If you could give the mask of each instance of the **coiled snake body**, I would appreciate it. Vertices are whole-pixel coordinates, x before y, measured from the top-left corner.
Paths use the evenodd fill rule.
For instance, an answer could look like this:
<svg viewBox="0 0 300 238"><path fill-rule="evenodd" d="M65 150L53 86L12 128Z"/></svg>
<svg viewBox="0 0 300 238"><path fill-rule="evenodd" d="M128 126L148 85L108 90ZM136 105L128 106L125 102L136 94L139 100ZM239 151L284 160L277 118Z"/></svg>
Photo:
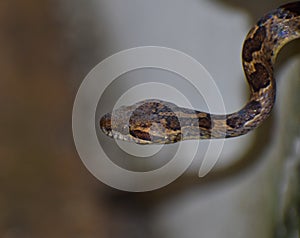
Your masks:
<svg viewBox="0 0 300 238"><path fill-rule="evenodd" d="M105 134L114 138L126 141L131 141L140 144L165 143L173 143L184 140L197 139L227 138L243 135L257 127L268 117L274 104L276 95L275 80L273 74L273 66L278 52L283 45L292 40L300 37L300 1L284 5L270 12L260 19L257 23L249 32L244 42L242 53L243 68L250 88L250 97L246 105L237 112L225 115L216 115L190 109L179 107L172 103L159 100L145 100L137 103L131 106L123 106L103 116L100 121L100 127Z"/></svg>

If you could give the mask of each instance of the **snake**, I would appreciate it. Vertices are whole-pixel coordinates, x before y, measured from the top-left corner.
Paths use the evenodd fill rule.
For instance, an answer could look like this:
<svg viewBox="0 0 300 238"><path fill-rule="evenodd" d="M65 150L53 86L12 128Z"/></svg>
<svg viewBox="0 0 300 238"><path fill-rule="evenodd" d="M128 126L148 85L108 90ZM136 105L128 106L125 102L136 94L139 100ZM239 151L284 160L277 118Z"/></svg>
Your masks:
<svg viewBox="0 0 300 238"><path fill-rule="evenodd" d="M253 130L263 123L270 114L275 103L276 91L276 85L274 75L274 66L276 58L280 49L289 42L300 37L300 1L285 4L266 14L251 28L244 41L242 51L242 64L246 79L248 83L250 91L250 95L248 101L241 109L236 112L221 115L204 112L178 106L170 102L156 99L148 99L140 101L130 106L122 106L107 113L101 117L99 122L101 130L108 136L116 139L143 145L148 144L167 144L179 142L185 140L217 139L224 138L230 138L243 135Z"/></svg>

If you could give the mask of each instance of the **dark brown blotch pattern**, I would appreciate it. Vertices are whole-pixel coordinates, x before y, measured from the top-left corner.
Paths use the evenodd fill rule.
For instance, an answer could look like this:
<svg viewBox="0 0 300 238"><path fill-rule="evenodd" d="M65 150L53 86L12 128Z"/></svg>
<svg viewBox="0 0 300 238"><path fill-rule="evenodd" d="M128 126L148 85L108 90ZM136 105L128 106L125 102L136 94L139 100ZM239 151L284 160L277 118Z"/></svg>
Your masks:
<svg viewBox="0 0 300 238"><path fill-rule="evenodd" d="M152 139L149 133L139 130L129 130L129 133L134 137L139 139L148 141L152 141Z"/></svg>
<svg viewBox="0 0 300 238"><path fill-rule="evenodd" d="M251 62L253 58L252 55L255 52L261 50L262 45L264 40L266 36L266 29L264 26L260 26L262 27L259 27L253 36L253 37L246 40L243 47L242 56L243 60L247 62Z"/></svg>
<svg viewBox="0 0 300 238"><path fill-rule="evenodd" d="M298 1L299 2L295 2L289 3L280 7L281 8L285 10L287 10L296 15L300 15L300 2Z"/></svg>
<svg viewBox="0 0 300 238"><path fill-rule="evenodd" d="M181 129L179 120L177 116L170 106L164 104L159 102L146 102L135 109L132 113L129 120L129 130L131 135L136 138L149 141L162 140L166 135L166 130L180 131ZM155 136L145 131L155 124L153 123L157 124L162 125L162 131L160 132L160 136ZM170 138L173 140L177 140L177 138Z"/></svg>
<svg viewBox="0 0 300 238"><path fill-rule="evenodd" d="M270 83L270 75L268 71L263 64L259 63L256 63L254 64L255 72L249 75L249 83L252 88L253 88L254 92L256 92L263 88L267 87Z"/></svg>
<svg viewBox="0 0 300 238"><path fill-rule="evenodd" d="M177 116L169 116L165 118L166 122L166 128L169 129L176 131L177 130L181 130L180 122L179 121Z"/></svg>
<svg viewBox="0 0 300 238"><path fill-rule="evenodd" d="M226 121L227 125L234 129L239 129L243 127L245 123L251 120L257 115L261 112L261 105L259 102L255 101L251 101L242 109L238 112L230 115L228 116Z"/></svg>
<svg viewBox="0 0 300 238"><path fill-rule="evenodd" d="M202 128L209 130L210 129L213 127L211 119L209 114L205 114L207 115L204 117L198 117L199 127Z"/></svg>

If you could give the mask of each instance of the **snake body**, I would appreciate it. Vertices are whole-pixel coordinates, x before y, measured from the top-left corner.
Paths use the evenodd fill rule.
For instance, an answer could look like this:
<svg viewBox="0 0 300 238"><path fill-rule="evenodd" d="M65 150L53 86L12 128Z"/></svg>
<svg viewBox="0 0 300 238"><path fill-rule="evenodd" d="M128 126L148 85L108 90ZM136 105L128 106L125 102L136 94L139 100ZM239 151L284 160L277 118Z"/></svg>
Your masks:
<svg viewBox="0 0 300 238"><path fill-rule="evenodd" d="M217 115L186 108L179 107L172 103L154 99L141 101L131 106L124 106L104 115L100 121L100 127L105 134L111 137L122 140L141 144L164 143L173 143L184 140L199 139L227 138L236 137L245 134L259 126L269 115L275 102L276 90L273 68L277 54L282 47L290 41L300 37L300 1L284 5L270 12L260 19L247 35L243 45L242 56L242 61L244 72L250 88L250 97L246 105L238 111L230 114L222 115Z"/></svg>

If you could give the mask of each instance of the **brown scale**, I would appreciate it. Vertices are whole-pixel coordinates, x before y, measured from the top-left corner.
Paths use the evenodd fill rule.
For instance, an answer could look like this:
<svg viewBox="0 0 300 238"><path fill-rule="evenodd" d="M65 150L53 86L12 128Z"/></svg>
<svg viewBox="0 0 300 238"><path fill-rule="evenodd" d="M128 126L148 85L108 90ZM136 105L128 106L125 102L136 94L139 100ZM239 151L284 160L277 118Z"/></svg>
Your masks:
<svg viewBox="0 0 300 238"><path fill-rule="evenodd" d="M100 127L104 133L112 137L122 140L141 144L164 143L174 143L183 140L236 137L245 134L257 127L268 117L275 102L276 88L273 73L273 65L280 49L288 42L300 37L300 2L296 2L284 5L262 17L254 27L249 32L244 42L242 54L243 67L250 90L250 97L247 104L237 112L225 115L215 115L191 109L179 107L172 103L154 99L142 101L127 107L124 106L116 110L111 114L107 114L102 117L100 121Z"/></svg>

